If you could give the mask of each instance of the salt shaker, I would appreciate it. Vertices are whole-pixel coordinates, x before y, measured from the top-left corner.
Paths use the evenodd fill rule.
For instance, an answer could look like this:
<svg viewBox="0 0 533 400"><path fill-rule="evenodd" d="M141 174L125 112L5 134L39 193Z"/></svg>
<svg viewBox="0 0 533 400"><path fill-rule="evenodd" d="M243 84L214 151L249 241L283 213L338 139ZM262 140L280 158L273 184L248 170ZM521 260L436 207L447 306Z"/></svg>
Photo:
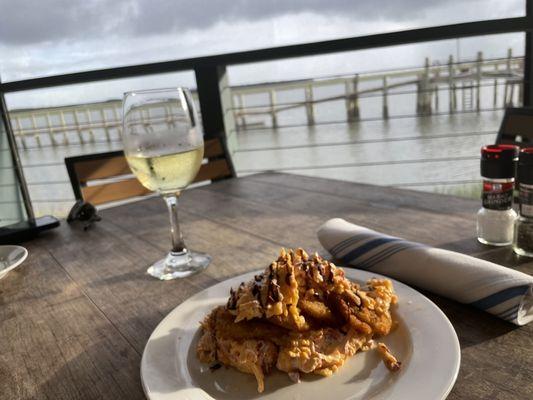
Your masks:
<svg viewBox="0 0 533 400"><path fill-rule="evenodd" d="M533 257L533 148L525 148L520 151L517 170L517 176L519 190L520 212L520 216L515 222L515 228L513 244L513 249L515 253L524 256Z"/></svg>
<svg viewBox="0 0 533 400"><path fill-rule="evenodd" d="M483 179L482 207L477 214L477 235L480 242L487 245L500 246L510 245L513 241L514 225L517 215L512 206L516 166L519 150L519 146L509 145L488 145L481 148L481 175Z"/></svg>

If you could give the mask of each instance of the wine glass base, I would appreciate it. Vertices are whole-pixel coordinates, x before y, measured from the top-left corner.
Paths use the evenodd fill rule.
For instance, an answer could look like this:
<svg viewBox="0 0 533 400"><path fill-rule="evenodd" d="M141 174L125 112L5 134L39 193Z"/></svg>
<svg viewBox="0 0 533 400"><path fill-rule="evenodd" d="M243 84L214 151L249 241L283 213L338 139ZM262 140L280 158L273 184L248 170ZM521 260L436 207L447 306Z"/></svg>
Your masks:
<svg viewBox="0 0 533 400"><path fill-rule="evenodd" d="M156 262L148 268L147 273L156 278L162 280L168 280L184 278L199 272L207 268L210 263L212 258L208 254L189 251L182 253L174 253L170 252L167 257Z"/></svg>

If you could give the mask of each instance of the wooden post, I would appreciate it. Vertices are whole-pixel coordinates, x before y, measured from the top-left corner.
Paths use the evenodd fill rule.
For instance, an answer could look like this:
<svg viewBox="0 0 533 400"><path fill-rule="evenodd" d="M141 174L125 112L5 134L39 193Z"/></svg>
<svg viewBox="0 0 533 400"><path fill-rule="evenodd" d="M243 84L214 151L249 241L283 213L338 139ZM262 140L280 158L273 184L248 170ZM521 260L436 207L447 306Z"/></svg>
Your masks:
<svg viewBox="0 0 533 400"><path fill-rule="evenodd" d="M105 134L107 142L110 142L111 140L107 124L105 113L103 108L100 108L100 115L102 120L102 124Z"/></svg>
<svg viewBox="0 0 533 400"><path fill-rule="evenodd" d="M230 108L228 111L231 116L234 123L235 132L239 131L238 120L238 111L236 103L236 96L232 89L230 97L229 98L229 103Z"/></svg>
<svg viewBox="0 0 533 400"><path fill-rule="evenodd" d="M448 111L451 113L449 114L453 113L453 98L452 94L453 84L453 57L450 53L450 55L448 58Z"/></svg>
<svg viewBox="0 0 533 400"><path fill-rule="evenodd" d="M355 120L358 120L360 117L360 113L358 97L358 87L359 75L356 75L353 80L353 111L353 115Z"/></svg>
<svg viewBox="0 0 533 400"><path fill-rule="evenodd" d="M481 51L480 50L477 54L476 71L476 109L479 113L480 109L481 86L482 72L482 65L483 55Z"/></svg>
<svg viewBox="0 0 533 400"><path fill-rule="evenodd" d="M435 110L438 114L439 110L439 91L440 71L440 66L438 66L435 72L434 83L435 104Z"/></svg>
<svg viewBox="0 0 533 400"><path fill-rule="evenodd" d="M31 113L30 117L31 121L31 125L34 132L34 136L36 140L38 147L41 147L41 144L40 135L36 133L36 128L37 130L36 124L35 117L33 113Z"/></svg>
<svg viewBox="0 0 533 400"><path fill-rule="evenodd" d="M422 113L422 97L421 93L422 83L422 74L418 74L418 77L416 85L417 86L416 91L416 114L419 115Z"/></svg>
<svg viewBox="0 0 533 400"><path fill-rule="evenodd" d="M45 119L47 123L47 126L50 139L53 146L56 146L57 144L56 139L55 141L54 131L52 128L52 127L48 112L45 112Z"/></svg>
<svg viewBox="0 0 533 400"><path fill-rule="evenodd" d="M279 127L278 126L278 124L275 106L276 104L276 95L275 90L270 90L269 93L270 111L272 127L275 128Z"/></svg>
<svg viewBox="0 0 533 400"><path fill-rule="evenodd" d="M313 88L312 84L308 84L305 88L305 96L306 108L307 124L310 125L314 125L315 123L314 105L313 92Z"/></svg>
<svg viewBox="0 0 533 400"><path fill-rule="evenodd" d="M68 137L67 134L67 125L65 120L63 111L58 112L60 116L60 120L63 127L63 140L65 145L68 145L69 143Z"/></svg>
<svg viewBox="0 0 533 400"><path fill-rule="evenodd" d="M21 139L21 143L24 149L27 149L27 145L25 137L25 135L21 126L20 120L18 116L14 118L16 126L13 133L15 137L16 133L17 134L19 135Z"/></svg>
<svg viewBox="0 0 533 400"><path fill-rule="evenodd" d="M240 93L238 96L239 109L238 110L239 122L239 126L242 126L245 130L247 125L246 121L245 110L245 98L244 94Z"/></svg>
<svg viewBox="0 0 533 400"><path fill-rule="evenodd" d="M94 133L91 127L92 123L92 120L90 114L90 112L87 107L85 110L86 119L87 119L88 130L90 137L91 142L95 143L95 138ZM142 117L142 112L141 115Z"/></svg>
<svg viewBox="0 0 533 400"><path fill-rule="evenodd" d="M115 123L117 123L117 130L120 136L122 129L121 119L120 117L117 110L117 107L113 106L113 114L115 118ZM166 106L165 109L167 110Z"/></svg>
<svg viewBox="0 0 533 400"><path fill-rule="evenodd" d="M505 109L508 105L508 83L506 79L505 81L504 88L503 102L503 106Z"/></svg>
<svg viewBox="0 0 533 400"><path fill-rule="evenodd" d="M462 88L461 86L462 109L464 111L466 108L466 96L465 83L463 80L461 83Z"/></svg>
<svg viewBox="0 0 533 400"><path fill-rule="evenodd" d="M425 60L424 83L425 88L424 89L424 111L427 115L432 113L432 103L431 99L432 95L430 77L430 71L429 69L430 65L430 61L428 57L426 57Z"/></svg>
<svg viewBox="0 0 533 400"><path fill-rule="evenodd" d="M496 77L494 80L494 85L493 104L493 108L496 108L497 106L498 88L498 80ZM495 72L497 73L499 69L499 68L498 64L495 64Z"/></svg>
<svg viewBox="0 0 533 400"><path fill-rule="evenodd" d="M388 101L388 91L387 76L383 76L383 97L382 112L384 120L389 118Z"/></svg>
<svg viewBox="0 0 533 400"><path fill-rule="evenodd" d="M418 95L419 101L417 101L417 112L424 115L431 114L431 91L429 73L429 58L426 57L425 60L424 72L419 76Z"/></svg>
<svg viewBox="0 0 533 400"><path fill-rule="evenodd" d="M512 73L511 67L512 53L512 48L508 48L506 64L506 72L507 76L505 84L504 99L504 107L507 107L512 106L513 88L512 84L510 85L508 80L509 76L510 78Z"/></svg>
<svg viewBox="0 0 533 400"><path fill-rule="evenodd" d="M469 93L469 98L468 96L470 103L470 107L468 108L473 109L474 107L474 80L471 80L470 84Z"/></svg>
<svg viewBox="0 0 533 400"><path fill-rule="evenodd" d="M140 120L142 127L143 131L148 134L149 133L148 129L149 125L145 120L145 111L146 110L142 109L140 111Z"/></svg>
<svg viewBox="0 0 533 400"><path fill-rule="evenodd" d="M358 91L358 75L354 75L353 79L345 81L345 96L346 100L345 102L348 122L353 122L359 119Z"/></svg>
<svg viewBox="0 0 533 400"><path fill-rule="evenodd" d="M73 111L73 118L76 125L76 128L80 144L84 144L85 143L84 140L78 117L76 108Z"/></svg>
<svg viewBox="0 0 533 400"><path fill-rule="evenodd" d="M449 90L448 94L449 100L449 112L452 113L455 111L456 106L456 102L454 84L454 73L453 56L451 55L449 56L448 65L448 80Z"/></svg>

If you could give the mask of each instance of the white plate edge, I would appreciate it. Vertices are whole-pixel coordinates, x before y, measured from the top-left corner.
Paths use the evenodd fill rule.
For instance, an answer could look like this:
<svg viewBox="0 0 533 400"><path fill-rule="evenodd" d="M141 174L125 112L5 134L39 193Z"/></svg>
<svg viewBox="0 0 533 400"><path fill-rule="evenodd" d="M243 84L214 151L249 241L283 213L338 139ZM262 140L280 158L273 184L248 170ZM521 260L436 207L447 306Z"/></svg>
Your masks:
<svg viewBox="0 0 533 400"><path fill-rule="evenodd" d="M7 247L13 247L21 249L25 252L21 259L9 267L1 271L0 272L0 279L4 278L8 273L19 266L25 261L28 256L29 252L28 251L25 247L16 245L4 245Z"/></svg>
<svg viewBox="0 0 533 400"><path fill-rule="evenodd" d="M370 271L360 270L353 268L342 268L346 271L349 271L349 275L362 272L377 278L383 278L391 280L395 288L401 286L415 293L422 298L432 307L433 311L437 311L441 318L447 325L450 331L453 333L452 340L454 347L453 352L457 357L454 367L453 373L450 377L447 387L442 394L440 398L433 400L445 400L453 388L457 379L461 363L461 352L460 343L454 327L444 312L431 300L419 291L406 284L384 275L376 273ZM253 275L264 272L262 270L257 270L230 277L206 288L184 300L167 314L158 324L152 332L144 347L140 365L140 374L142 387L146 398L151 400L145 383L143 371L146 361L145 357L146 353L146 348L155 335L157 330L166 320L171 318L173 315L184 303L197 298L201 298L203 293L219 285L226 283L227 281L239 278L246 281L248 276L252 277ZM206 394L206 398L216 400Z"/></svg>

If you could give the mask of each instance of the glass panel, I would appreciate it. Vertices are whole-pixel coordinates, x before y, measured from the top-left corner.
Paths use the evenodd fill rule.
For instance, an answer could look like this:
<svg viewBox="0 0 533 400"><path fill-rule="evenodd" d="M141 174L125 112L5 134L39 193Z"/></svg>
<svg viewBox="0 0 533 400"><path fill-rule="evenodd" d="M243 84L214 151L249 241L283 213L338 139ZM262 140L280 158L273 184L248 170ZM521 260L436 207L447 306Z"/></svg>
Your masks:
<svg viewBox="0 0 533 400"><path fill-rule="evenodd" d="M437 2L424 0L399 1L395 0L367 1L342 0L324 1L236 1L220 0L200 1L191 6L190 1L163 0L155 2L147 0L129 1L106 0L83 2L57 1L37 2L18 1L4 2L0 19L0 75L6 81L78 71L175 59L322 40L478 20L522 16L525 12L525 0L450 0Z"/></svg>
<svg viewBox="0 0 533 400"><path fill-rule="evenodd" d="M522 106L524 66L524 33L509 34L417 44L236 66L228 68L229 78L234 96L238 149L233 160L239 175L271 170L350 181L456 194L471 197L479 196L479 150L482 145L494 143L505 106Z"/></svg>
<svg viewBox="0 0 533 400"><path fill-rule="evenodd" d="M49 214L59 217L65 217L75 201L64 162L64 157L104 152L123 149L120 134L122 123L122 96L125 91L183 86L195 88L196 84L193 71L180 72L65 86L6 94L6 100L33 206L36 217Z"/></svg>
<svg viewBox="0 0 533 400"><path fill-rule="evenodd" d="M13 224L21 221L25 219L25 211L18 182L15 175L14 165L9 146L6 129L1 114L0 116L0 227Z"/></svg>

